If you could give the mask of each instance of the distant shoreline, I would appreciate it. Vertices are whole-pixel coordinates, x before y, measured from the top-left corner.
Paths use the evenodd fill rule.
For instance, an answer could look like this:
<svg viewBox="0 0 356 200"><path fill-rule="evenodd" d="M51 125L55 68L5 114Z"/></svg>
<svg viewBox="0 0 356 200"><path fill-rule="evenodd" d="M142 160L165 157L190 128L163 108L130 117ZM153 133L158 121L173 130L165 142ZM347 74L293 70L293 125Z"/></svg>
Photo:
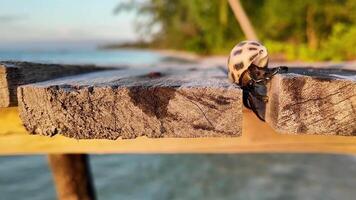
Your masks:
<svg viewBox="0 0 356 200"><path fill-rule="evenodd" d="M98 49L103 50L113 50L124 49L141 50L145 50L158 53L165 57L165 61L171 62L188 63L198 63L211 64L213 63L224 64L226 59L227 59L228 55L200 55L196 53L187 51L171 49L166 49L154 48L151 44L143 42L136 42L132 43L114 44L103 45L98 47ZM303 61L299 60L289 61L284 58L278 54L270 55L270 62L273 63L272 66L283 65L287 64L293 66L312 66L317 68L324 67L330 67L346 69L352 70L356 70L356 60L342 61L339 62L335 61Z"/></svg>
<svg viewBox="0 0 356 200"><path fill-rule="evenodd" d="M164 56L169 60L185 61L190 62L197 62L203 58L204 56L199 55L195 53L186 51L170 49L166 49L154 48L151 44L144 42L135 42L133 43L112 44L101 45L97 47L97 49L102 50L113 50L124 49L141 50L145 50L158 53L163 56Z"/></svg>

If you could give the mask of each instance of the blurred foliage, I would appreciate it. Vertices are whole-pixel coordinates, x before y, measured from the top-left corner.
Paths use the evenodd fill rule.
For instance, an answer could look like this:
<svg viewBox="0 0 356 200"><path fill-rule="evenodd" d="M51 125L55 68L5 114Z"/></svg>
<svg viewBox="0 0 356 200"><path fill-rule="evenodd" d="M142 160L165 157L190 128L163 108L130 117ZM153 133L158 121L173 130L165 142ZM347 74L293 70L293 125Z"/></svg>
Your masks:
<svg viewBox="0 0 356 200"><path fill-rule="evenodd" d="M287 1L275 0L240 0L254 26L261 41L265 43L272 54L283 55L286 59L311 60L343 60L356 58L356 0L291 0ZM116 12L129 9L135 9L140 17L147 19L144 23L138 24L139 30L145 36L149 35L151 39L151 46L161 48L171 48L196 52L203 54L216 54L227 53L239 40L243 40L244 36L226 0L155 0L132 0L121 4L117 7ZM151 31L155 27L159 27L159 31Z"/></svg>

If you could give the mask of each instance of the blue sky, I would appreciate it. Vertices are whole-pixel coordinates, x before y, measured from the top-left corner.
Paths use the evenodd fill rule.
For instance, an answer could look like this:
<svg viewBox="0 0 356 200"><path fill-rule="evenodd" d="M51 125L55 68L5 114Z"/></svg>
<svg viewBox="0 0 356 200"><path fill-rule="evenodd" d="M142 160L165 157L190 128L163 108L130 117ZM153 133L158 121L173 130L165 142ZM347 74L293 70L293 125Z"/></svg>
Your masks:
<svg viewBox="0 0 356 200"><path fill-rule="evenodd" d="M138 38L134 26L135 13L132 11L114 15L113 10L117 4L125 0L0 0L0 47L24 43L69 42L73 42L90 41L94 42L113 41L134 40Z"/></svg>

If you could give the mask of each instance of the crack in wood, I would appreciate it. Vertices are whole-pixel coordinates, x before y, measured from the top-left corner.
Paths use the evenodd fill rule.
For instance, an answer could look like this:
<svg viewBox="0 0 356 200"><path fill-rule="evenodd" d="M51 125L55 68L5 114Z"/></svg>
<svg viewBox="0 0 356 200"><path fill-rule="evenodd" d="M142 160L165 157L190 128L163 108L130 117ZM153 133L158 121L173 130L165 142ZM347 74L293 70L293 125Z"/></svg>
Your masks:
<svg viewBox="0 0 356 200"><path fill-rule="evenodd" d="M353 85L353 83L349 84L348 84L335 90L336 91L338 91L333 93L332 93L323 97L316 98L314 99L310 99L303 101L298 101L301 97L300 98L301 94L298 95L298 98L296 98L297 103L293 104L286 105L286 108L282 108L285 109L290 109L290 107L296 106L302 104L312 101L318 101L334 96L338 94L341 94L340 90L346 89L345 88ZM292 89L293 90L291 90L294 94L296 91Z"/></svg>

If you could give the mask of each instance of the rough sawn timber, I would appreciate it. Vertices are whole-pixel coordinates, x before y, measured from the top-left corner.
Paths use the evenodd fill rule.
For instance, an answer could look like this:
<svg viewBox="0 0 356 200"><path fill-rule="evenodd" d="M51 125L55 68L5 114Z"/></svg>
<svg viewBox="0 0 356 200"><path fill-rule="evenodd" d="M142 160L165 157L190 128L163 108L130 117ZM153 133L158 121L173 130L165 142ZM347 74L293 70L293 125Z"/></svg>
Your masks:
<svg viewBox="0 0 356 200"><path fill-rule="evenodd" d="M21 85L43 81L64 76L73 75L87 72L91 72L105 69L105 68L92 65L71 65L49 64L45 64L25 62L0 61L0 107L4 107L17 106L17 97L16 93L17 87Z"/></svg>
<svg viewBox="0 0 356 200"><path fill-rule="evenodd" d="M290 73L277 75L271 81L268 92L269 99L266 110L266 120L277 132L293 134L309 134L332 135L356 136L356 71L329 69L310 69L290 69Z"/></svg>
<svg viewBox="0 0 356 200"><path fill-rule="evenodd" d="M139 136L146 136L151 138L168 137L227 137L240 136L242 127L242 93L240 88L228 82L225 74L217 69L206 69L202 71L195 70L179 72L158 72L142 74L142 70L126 70L98 72L23 86L18 89L20 116L29 133L50 136L57 134L79 139L100 139L135 138Z"/></svg>

